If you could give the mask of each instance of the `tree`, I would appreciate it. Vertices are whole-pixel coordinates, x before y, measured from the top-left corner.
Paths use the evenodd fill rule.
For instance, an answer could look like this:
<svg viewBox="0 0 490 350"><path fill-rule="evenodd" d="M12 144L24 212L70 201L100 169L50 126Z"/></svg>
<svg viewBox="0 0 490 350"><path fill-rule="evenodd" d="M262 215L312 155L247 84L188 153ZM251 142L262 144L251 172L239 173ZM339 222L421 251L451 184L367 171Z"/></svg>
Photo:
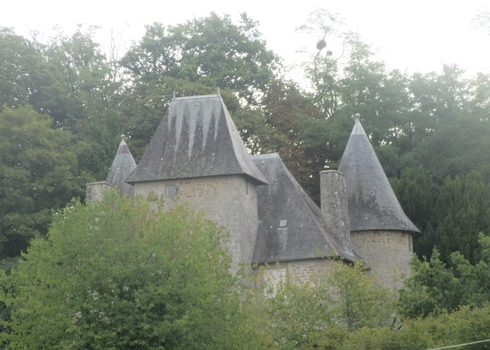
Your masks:
<svg viewBox="0 0 490 350"><path fill-rule="evenodd" d="M389 176L400 176L403 169L409 165L416 163L410 153L418 140L414 134L415 123L411 96L407 93L410 79L398 70L388 71L383 61L377 59L375 50L361 39L360 34L348 31L338 16L319 9L312 14L305 25L299 29L320 38L316 48L305 65L305 74L310 83L309 95L314 104L323 112L323 118L315 122L310 119L304 126L304 130L311 129L303 139L305 143L315 142L319 134L324 147L317 148L315 153L324 152L321 156L327 167L336 167L341 157L353 125L353 116L357 113L361 114L364 127L379 156L381 162ZM314 130L322 130L317 135Z"/></svg>
<svg viewBox="0 0 490 350"><path fill-rule="evenodd" d="M243 14L237 24L226 15L221 17L212 12L209 16L197 19L173 26L165 26L159 23L146 26L146 32L142 39L129 50L120 61L129 83L125 85L123 110L127 118L125 131L131 136L131 145L136 160L141 156L150 138L161 119L174 92L179 96L185 96L216 93L217 88L221 88L221 94L233 117L242 118L241 133L248 145L253 144L255 135L249 135L250 127L257 124L256 120L261 120L260 102L266 90L278 61L275 55L267 48L258 31L258 24Z"/></svg>
<svg viewBox="0 0 490 350"><path fill-rule="evenodd" d="M29 103L38 111L43 107L44 100L43 95L46 85L50 83L50 76L49 76L46 62L41 51L35 43L15 34L12 30L0 27L0 106L4 105L11 108Z"/></svg>
<svg viewBox="0 0 490 350"><path fill-rule="evenodd" d="M429 258L436 242L430 233L432 229L430 223L434 210L434 205L440 189L438 185L434 183L429 173L420 166L418 167L409 167L404 170L400 178L392 178L390 182L395 193L405 213L415 225L423 234L414 240L414 250L421 260L425 256Z"/></svg>
<svg viewBox="0 0 490 350"><path fill-rule="evenodd" d="M295 284L288 279L274 286L265 286L269 296L259 304L259 309L264 313L265 327L280 349L290 349L301 348L310 342L313 334L339 328L348 332L354 332L364 327L375 328L392 325L394 318L394 295L380 284L373 277L366 275L366 270L360 263L349 266L340 262L334 264L331 271L314 277L307 284Z"/></svg>
<svg viewBox="0 0 490 350"><path fill-rule="evenodd" d="M483 150L488 147L490 140L488 136L490 126L488 117L490 113L489 86L490 77L479 73L476 78L468 79L462 69L454 65L449 66L444 65L441 73L416 74L411 78L410 89L413 96L419 122L418 132L422 140L414 150L414 154L424 168L432 174L441 184L447 176L453 176L467 173L473 170L481 171L486 177L490 173L488 165L489 155Z"/></svg>
<svg viewBox="0 0 490 350"><path fill-rule="evenodd" d="M316 143L317 138L305 137L305 123L310 122L316 126L315 135L319 138L323 136L318 127L321 123L322 115L321 111L305 96L294 82L276 78L271 81L262 101L263 107L260 111L251 111L257 118L243 117L243 113L238 112L237 126L242 132L242 136L253 153L278 153L290 171L314 201L320 202L320 182L319 173L325 168L326 144L322 142ZM254 141L252 145L250 140Z"/></svg>
<svg viewBox="0 0 490 350"><path fill-rule="evenodd" d="M348 333L336 327L314 334L311 341L301 349L345 350L368 349L399 350L446 348L458 348L464 345L468 348L481 349L489 349L488 332L490 325L490 307L487 306L481 309L473 309L465 307L455 313L442 313L436 316L430 316L424 319L417 318L404 321L402 327L395 329L386 327L380 328L364 328L354 332ZM478 342L472 345L466 343Z"/></svg>
<svg viewBox="0 0 490 350"><path fill-rule="evenodd" d="M97 178L104 178L114 154L114 146L123 130L124 118L120 113L121 95L121 83L116 77L116 71L106 59L99 46L93 39L95 29L91 27L87 29L80 27L70 36L60 33L46 43L37 42L35 37L29 40L16 35L8 29L0 29L0 104L13 108L29 104L39 113L51 115L53 122L52 127L71 131L75 137L71 139L79 145L76 151L80 164Z"/></svg>
<svg viewBox="0 0 490 350"><path fill-rule="evenodd" d="M342 44L339 45L339 41L343 41L343 31L345 28L342 20L337 14L333 14L323 9L317 8L309 17L306 23L296 30L314 36L319 40L316 46L316 51L312 54L304 65L305 76L311 83L311 93L313 101L323 112L326 118L330 118L338 111L340 102L338 85L339 75L339 60L341 60L344 54L344 48ZM306 52L310 51L306 49L302 50Z"/></svg>
<svg viewBox="0 0 490 350"><path fill-rule="evenodd" d="M483 9L480 9L476 16L473 20L473 24L487 31L490 36L490 9L486 8L481 8Z"/></svg>
<svg viewBox="0 0 490 350"><path fill-rule="evenodd" d="M239 23L233 23L228 15L221 17L212 12L209 16L174 26L166 27L158 23L146 27L146 34L139 43L131 48L121 61L134 82L146 84L150 83L163 86L168 78L174 78L197 82L213 88L229 88L236 92L249 104L257 104L272 76L277 60L273 53L266 49L265 43L260 37L257 22L252 21L246 14L242 14Z"/></svg>
<svg viewBox="0 0 490 350"><path fill-rule="evenodd" d="M114 155L114 151L120 136L124 131L123 126L127 118L121 113L122 95L122 82L118 79L117 74L112 62L108 62L99 45L94 40L95 27L89 27L85 29L81 26L70 36L60 33L47 44L42 46L43 54L47 62L52 81L44 90L44 113L48 113L53 119L56 127L72 131L77 147L76 152L82 167L90 172L95 178L100 179L105 177Z"/></svg>
<svg viewBox="0 0 490 350"><path fill-rule="evenodd" d="M1 243L0 258L20 256L20 250L26 250L30 238L46 234L51 219L50 211L62 209L72 197L81 196L84 192L84 186L88 179L79 169L76 156L72 149L70 132L59 129L55 130L51 129L52 120L49 116L37 114L30 106L26 106L14 109L5 107L0 114L0 239Z"/></svg>
<svg viewBox="0 0 490 350"><path fill-rule="evenodd" d="M423 261L416 259L412 260L413 275L405 281L406 288L401 291L398 306L401 315L407 318L426 317L432 314L437 314L443 311L452 312L458 310L463 306L474 308L480 308L488 304L490 300L490 237L480 234L479 241L482 249L482 258L478 263L473 265L459 252L452 253L448 259L448 263L444 263L441 259L438 251L434 250L431 258Z"/></svg>
<svg viewBox="0 0 490 350"><path fill-rule="evenodd" d="M143 198L121 197L115 192L109 192L101 202L90 202L85 206L77 201L71 202L64 210L57 213L47 239L36 239L23 257L18 268L2 281L6 292L4 300L11 310L11 322L6 323L11 331L3 336L3 342L14 348L37 349L41 348L60 349L221 349L239 348L254 341L254 336L246 334L248 327L242 323L238 280L229 273L231 259L221 244L225 234L214 224L204 219L202 214L193 213L186 206L177 206L169 212L162 212L163 203L154 197L151 202Z"/></svg>

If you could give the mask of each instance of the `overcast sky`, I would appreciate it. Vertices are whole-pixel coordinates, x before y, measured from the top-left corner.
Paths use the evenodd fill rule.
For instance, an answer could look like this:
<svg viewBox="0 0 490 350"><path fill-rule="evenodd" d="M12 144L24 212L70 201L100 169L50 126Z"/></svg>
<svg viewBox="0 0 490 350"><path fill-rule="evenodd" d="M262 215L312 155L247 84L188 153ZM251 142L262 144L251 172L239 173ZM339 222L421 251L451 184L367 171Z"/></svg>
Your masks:
<svg viewBox="0 0 490 350"><path fill-rule="evenodd" d="M13 27L18 34L26 35L33 28L48 36L53 25L60 25L68 34L73 31L76 23L97 25L101 27L96 38L102 43L109 41L111 29L116 33L122 32L124 41L128 44L133 40L139 40L144 33L144 25L159 22L166 24L182 23L195 17L203 17L213 11L219 14L229 14L236 19L240 12L247 12L252 19L260 22L260 29L269 47L291 64L298 63L301 57L295 52L306 45L313 49L316 42L315 38L310 42L294 30L305 22L309 14L319 7L341 15L350 28L361 33L363 40L378 49L378 54L390 67L405 70L426 72L432 70L440 70L442 63L457 63L471 74L480 71L490 73L490 33L472 27L472 20L481 9L490 7L488 0L457 0L453 1L427 0L398 1L392 0L322 0L309 0L293 1L288 6L283 2L262 0L232 1L197 0L178 1L156 1L142 0L127 2L111 0L86 0L82 1L50 0L2 0L0 26Z"/></svg>

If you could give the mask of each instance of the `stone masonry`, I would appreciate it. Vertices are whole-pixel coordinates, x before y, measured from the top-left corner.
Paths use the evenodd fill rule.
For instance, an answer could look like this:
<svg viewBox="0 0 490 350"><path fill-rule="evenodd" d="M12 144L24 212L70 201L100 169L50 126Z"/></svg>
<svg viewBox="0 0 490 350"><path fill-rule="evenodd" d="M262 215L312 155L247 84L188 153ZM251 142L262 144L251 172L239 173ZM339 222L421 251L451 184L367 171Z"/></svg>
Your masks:
<svg viewBox="0 0 490 350"><path fill-rule="evenodd" d="M351 241L354 249L363 259L363 260L370 269L369 273L379 278L387 288L397 289L402 286L402 279L408 277L410 270L409 263L413 255L412 248L412 235L401 231L361 231L361 232L351 232Z"/></svg>
<svg viewBox="0 0 490 350"><path fill-rule="evenodd" d="M146 196L152 192L159 196L163 195L166 200L165 205L170 208L176 202L184 203L188 202L193 210L204 212L206 218L224 227L230 234L229 241L226 245L232 257L232 272L236 273L239 267L239 262L251 261L258 227L257 202L256 187L243 175L229 175L177 180L155 181L135 183L134 194ZM167 196L167 186L175 186L176 192L175 196ZM250 263L246 267L250 270Z"/></svg>

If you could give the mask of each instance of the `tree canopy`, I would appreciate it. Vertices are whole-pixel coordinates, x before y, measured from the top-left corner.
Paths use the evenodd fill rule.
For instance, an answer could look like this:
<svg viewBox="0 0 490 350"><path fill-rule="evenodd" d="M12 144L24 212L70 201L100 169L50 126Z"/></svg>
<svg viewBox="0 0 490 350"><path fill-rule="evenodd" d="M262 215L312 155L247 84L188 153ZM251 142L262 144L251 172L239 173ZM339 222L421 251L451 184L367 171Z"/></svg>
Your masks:
<svg viewBox="0 0 490 350"><path fill-rule="evenodd" d="M28 106L12 109L5 106L0 113L0 236L1 243L0 258L15 257L27 248L28 240L46 233L49 224L51 220L51 210L61 209L73 196L82 196L85 184L88 179L78 165L78 161L71 145L71 133L60 129L51 129L52 119L46 115L40 115Z"/></svg>
<svg viewBox="0 0 490 350"><path fill-rule="evenodd" d="M394 321L394 294L385 288L373 277L366 275L366 270L360 263L353 266L346 265L342 262L335 262L330 272L312 276L307 283L296 284L287 277L282 281L274 281L261 275L262 271L257 274L261 280L267 298L258 298L258 302L254 305L263 329L271 336L278 349L298 349L310 344L314 335L332 328L339 327L348 332L354 332L363 328L377 328L391 325Z"/></svg>
<svg viewBox="0 0 490 350"><path fill-rule="evenodd" d="M138 82L158 84L165 84L166 79L170 77L194 82L198 81L207 86L218 88L229 88L235 91L249 103L257 103L261 92L265 91L277 63L277 59L273 52L266 48L265 41L261 38L256 23L243 13L239 22L234 24L228 15L221 17L212 12L209 16L174 26L165 26L159 23L155 23L146 27L146 33L140 42L132 48L122 59L122 63L133 79Z"/></svg>
<svg viewBox="0 0 490 350"><path fill-rule="evenodd" d="M470 339L464 334L457 334L459 312L462 327L470 327L472 314L486 317L488 297L488 259L486 237L490 234L490 158L490 74L480 73L469 77L457 64L442 65L440 71L411 73L389 68L360 34L348 30L338 16L317 9L300 29L316 38L317 45L307 48L303 68L306 84L289 79L277 57L260 35L259 24L244 14L235 22L230 16L213 14L176 25L150 24L140 41L133 43L120 61L106 56L94 38L96 28L80 26L73 34L60 33L44 42L20 36L10 29L0 28L0 244L0 259L18 257L34 237L45 237L55 212L57 217L47 242L37 239L12 279L4 279L4 283L26 281L25 290L34 290L39 279L26 280L37 272L42 278L55 279L55 273L77 271L75 261L92 262L86 255L66 257L50 237L62 237L61 230L79 232L71 210L94 222L96 204L72 206L62 221L60 209L73 197L84 197L83 183L104 179L115 153L120 134L124 134L136 160L140 159L174 92L179 96L214 94L218 88L249 151L255 154L277 152L314 201L319 199L318 173L326 168L337 168L353 125L353 114L360 113L363 126L405 212L423 233L413 244L419 260L413 263L414 274L402 296L403 331L387 324L352 323L353 327L343 327L317 315L326 301L314 290L285 289L281 299L269 300L276 325L260 332L266 339L295 339L295 346L354 348L373 346L403 349L407 342L422 348L446 343L435 334L420 328L416 322L451 333L453 341ZM55 329L69 329L78 344L139 344L130 331L122 328L100 335L96 328L115 327L104 315L113 315L108 300L116 302L123 315L130 315L125 303L138 304L137 311L146 310L149 318L138 315L132 320L153 329L155 313L142 304L161 300L142 298L120 280L112 282L116 289L102 288L103 276L87 268L84 275L92 284L75 291L69 283L82 283L75 273L54 289L48 282L35 300L23 294L20 283L8 290L9 296L33 305L14 313L11 326L21 332L28 317L45 323L42 315L51 308L73 308L71 318L54 317L45 322ZM186 298L171 311L177 320L171 333L153 333L169 341L197 339L186 333L190 321L181 313L197 294L193 284ZM96 259L101 263L113 258L116 273L125 263L144 264L137 255L122 259L117 251ZM48 302L42 313L33 311L52 295L62 299L61 307ZM154 273L143 269L140 276L135 276L135 287L145 291L142 280ZM486 30L489 11L482 11L477 22ZM154 285L153 290L179 300L162 285ZM39 331L38 339L53 344L56 340ZM96 318L94 305L99 301L107 302ZM62 343L70 337L60 332L54 336ZM236 325L223 307L221 317ZM148 345L153 339L138 326ZM56 263L47 256L50 250L58 257ZM124 331L128 333L116 341L113 335ZM76 301L84 300L87 305L76 308ZM234 318L234 304L230 300L229 311ZM320 326L330 322L330 327L317 332ZM120 242L108 235L109 240L119 247ZM171 277L182 286L189 282ZM286 345L269 341L269 347ZM12 345L22 341L12 335ZM81 240L72 242L88 249ZM366 296L345 293L353 298ZM486 324L484 318L475 329ZM203 345L195 341L189 347ZM206 345L215 340L206 338Z"/></svg>
<svg viewBox="0 0 490 350"><path fill-rule="evenodd" d="M221 243L227 237L216 225L204 219L203 215L190 212L186 207L180 206L164 213L159 199L151 203L142 198L120 198L118 193L112 192L99 202L90 202L85 206L77 201L71 202L64 210L57 212L47 239L36 239L11 275L3 278L2 283L6 292L4 300L11 311L11 321L7 323L10 332L2 334L4 343L13 348L38 349L42 348L59 349L170 349L174 348L197 349L229 349L253 342L253 337L245 337L248 327L243 325L239 302L239 284L229 271L231 260Z"/></svg>

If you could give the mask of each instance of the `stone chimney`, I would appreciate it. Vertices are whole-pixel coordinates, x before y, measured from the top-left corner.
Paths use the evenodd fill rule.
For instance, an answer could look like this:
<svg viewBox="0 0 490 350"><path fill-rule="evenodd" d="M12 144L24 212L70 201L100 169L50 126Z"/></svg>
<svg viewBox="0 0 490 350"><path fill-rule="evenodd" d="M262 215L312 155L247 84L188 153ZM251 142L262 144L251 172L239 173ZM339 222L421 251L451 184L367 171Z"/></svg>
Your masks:
<svg viewBox="0 0 490 350"><path fill-rule="evenodd" d="M325 226L329 233L334 234L347 252L352 250L351 244L349 221L345 177L341 172L334 170L320 171L320 181L321 203L322 218Z"/></svg>

